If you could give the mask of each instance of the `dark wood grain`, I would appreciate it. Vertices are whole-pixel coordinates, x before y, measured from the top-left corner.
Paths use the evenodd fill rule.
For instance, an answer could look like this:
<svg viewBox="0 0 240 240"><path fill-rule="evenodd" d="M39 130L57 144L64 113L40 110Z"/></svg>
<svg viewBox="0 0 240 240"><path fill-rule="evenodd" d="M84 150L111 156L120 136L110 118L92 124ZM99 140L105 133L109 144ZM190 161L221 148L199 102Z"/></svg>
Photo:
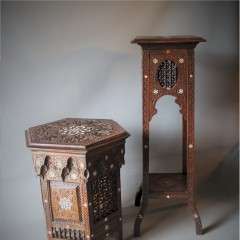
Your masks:
<svg viewBox="0 0 240 240"><path fill-rule="evenodd" d="M148 198L159 198L161 197L182 199L187 202L193 213L196 226L197 235L202 233L202 227L200 217L196 207L196 202L195 193L196 187L195 152L194 125L194 49L199 42L205 42L206 40L200 37L192 36L155 36L151 37L137 37L131 42L141 45L143 52L143 59L142 70L143 76L143 179L141 191L136 194L136 202L139 203L142 194L141 206L134 225L134 234L136 237L140 236L140 229L148 203ZM161 97L166 95L170 95L175 97L175 101L179 106L183 121L183 170L181 173L167 174L163 173L149 174L149 125L152 118L157 112L156 103Z"/></svg>
<svg viewBox="0 0 240 240"><path fill-rule="evenodd" d="M151 173L150 175L149 173L150 182L149 180L150 185L149 189L150 193L164 193L162 194L168 193L166 194L177 192L186 192L187 188L186 179L186 175L184 175L180 173Z"/></svg>
<svg viewBox="0 0 240 240"><path fill-rule="evenodd" d="M31 148L32 152L34 166L36 173L40 178L42 194L42 200L45 212L48 240L104 240L108 237L115 236L117 239L122 240L122 222L121 199L120 168L124 164L125 146L125 140L129 134L115 122L111 120L79 119L66 119L55 122L34 127L27 130L27 145ZM59 135L62 128L64 131L64 137ZM73 124L77 129L72 128Z"/></svg>
<svg viewBox="0 0 240 240"><path fill-rule="evenodd" d="M139 36L134 39L131 43L146 44L167 44L171 43L175 44L192 43L206 42L206 40L204 38L196 36L186 35L175 35L177 36L172 35L168 36Z"/></svg>

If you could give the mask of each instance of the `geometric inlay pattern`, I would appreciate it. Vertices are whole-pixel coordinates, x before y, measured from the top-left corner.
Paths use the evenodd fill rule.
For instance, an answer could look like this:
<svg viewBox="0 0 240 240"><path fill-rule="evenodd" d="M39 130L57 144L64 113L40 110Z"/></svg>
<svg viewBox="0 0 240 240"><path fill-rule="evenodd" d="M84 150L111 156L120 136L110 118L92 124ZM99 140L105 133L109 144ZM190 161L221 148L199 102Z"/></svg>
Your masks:
<svg viewBox="0 0 240 240"><path fill-rule="evenodd" d="M120 127L117 123L111 120L103 119L90 119L72 118L69 118L33 127L27 130L27 138L28 146L33 147L44 146L58 148L65 146L70 146L75 148L79 148L89 146L110 139L114 137L123 137L128 135L124 129Z"/></svg>
<svg viewBox="0 0 240 240"><path fill-rule="evenodd" d="M53 219L55 220L59 220L70 221L78 223L81 221L80 207L80 201L79 190L77 186L77 185L69 183L64 183L51 181L50 183L50 187L51 201Z"/></svg>
<svg viewBox="0 0 240 240"><path fill-rule="evenodd" d="M63 197L65 198L61 198L59 202L60 208L63 210L71 210L72 204L71 200L70 199L70 198Z"/></svg>

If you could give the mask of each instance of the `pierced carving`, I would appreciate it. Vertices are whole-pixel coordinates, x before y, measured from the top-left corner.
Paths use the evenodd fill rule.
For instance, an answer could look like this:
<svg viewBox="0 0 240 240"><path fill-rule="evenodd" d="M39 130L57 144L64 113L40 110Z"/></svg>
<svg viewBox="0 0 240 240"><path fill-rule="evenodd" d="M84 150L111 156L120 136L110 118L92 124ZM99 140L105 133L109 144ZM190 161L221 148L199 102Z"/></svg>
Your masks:
<svg viewBox="0 0 240 240"><path fill-rule="evenodd" d="M117 201L117 178L116 174L110 174L106 175L102 175L95 178L92 182L93 201L93 205L94 221L97 222L103 219L112 213L118 210Z"/></svg>
<svg viewBox="0 0 240 240"><path fill-rule="evenodd" d="M84 238L84 234L79 230L72 229L60 228L53 227L52 230L52 238L61 239L66 239L79 240L83 240Z"/></svg>
<svg viewBox="0 0 240 240"><path fill-rule="evenodd" d="M119 194L117 190L121 188L118 184L118 170L124 162L124 145L119 145L119 146L105 152L102 152L101 155L89 155L89 159L91 159L91 167L89 170L91 173L91 179L89 180L92 194L91 199L93 214L95 223L103 220L111 214L118 211L118 198Z"/></svg>
<svg viewBox="0 0 240 240"><path fill-rule="evenodd" d="M176 84L177 80L177 66L173 61L169 60L164 60L166 61L161 62L158 68L157 73L157 78L159 81L161 87L164 87L171 88Z"/></svg>

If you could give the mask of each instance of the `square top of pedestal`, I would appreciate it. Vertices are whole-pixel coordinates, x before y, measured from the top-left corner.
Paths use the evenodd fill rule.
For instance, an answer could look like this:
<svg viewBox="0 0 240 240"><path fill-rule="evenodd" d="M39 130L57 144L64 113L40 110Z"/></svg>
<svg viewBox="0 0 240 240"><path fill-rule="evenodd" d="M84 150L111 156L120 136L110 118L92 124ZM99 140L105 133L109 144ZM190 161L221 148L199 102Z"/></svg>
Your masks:
<svg viewBox="0 0 240 240"><path fill-rule="evenodd" d="M206 40L204 38L196 36L186 35L175 35L170 36L140 36L135 38L131 43L136 43L140 45L149 44L196 44L200 42L206 42Z"/></svg>
<svg viewBox="0 0 240 240"><path fill-rule="evenodd" d="M121 140L127 138L129 135L119 124L112 120L104 119L93 119L71 118L67 118L61 120L37 126L29 128L26 132L26 136L27 146L33 148L43 148L66 149L73 149L77 150L97 147L97 146L111 142Z"/></svg>

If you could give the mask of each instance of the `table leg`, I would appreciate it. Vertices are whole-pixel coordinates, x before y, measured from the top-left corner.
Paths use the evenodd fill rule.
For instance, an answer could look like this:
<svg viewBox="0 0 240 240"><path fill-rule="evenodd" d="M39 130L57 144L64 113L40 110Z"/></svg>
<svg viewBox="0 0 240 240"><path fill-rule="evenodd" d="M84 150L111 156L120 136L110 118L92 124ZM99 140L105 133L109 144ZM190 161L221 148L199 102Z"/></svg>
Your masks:
<svg viewBox="0 0 240 240"><path fill-rule="evenodd" d="M196 229L196 233L199 235L203 234L203 229L201 219L197 208L195 202L191 200L192 201L188 201L190 202L188 203L193 215L195 223Z"/></svg>
<svg viewBox="0 0 240 240"><path fill-rule="evenodd" d="M139 190L136 194L135 199L135 205L136 207L140 207L142 198L142 185Z"/></svg>

